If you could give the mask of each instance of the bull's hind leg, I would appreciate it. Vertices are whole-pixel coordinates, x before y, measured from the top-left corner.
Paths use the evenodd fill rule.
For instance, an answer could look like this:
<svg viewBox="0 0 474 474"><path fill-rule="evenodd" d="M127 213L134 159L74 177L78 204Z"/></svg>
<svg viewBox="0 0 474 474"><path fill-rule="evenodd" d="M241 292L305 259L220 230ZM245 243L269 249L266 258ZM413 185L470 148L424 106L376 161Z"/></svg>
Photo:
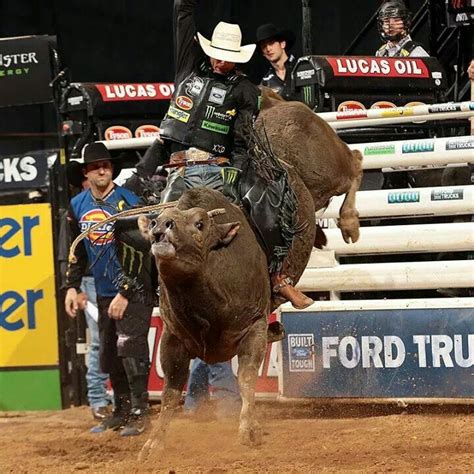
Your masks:
<svg viewBox="0 0 474 474"><path fill-rule="evenodd" d="M267 324L265 319L261 319L254 324L249 332L240 344L238 352L238 360L239 364L238 375L238 379L242 401L242 408L240 416L239 433L239 440L242 444L250 446L261 445L261 429L255 417L255 388L258 376L258 371L264 357L267 343Z"/></svg>
<svg viewBox="0 0 474 474"><path fill-rule="evenodd" d="M338 225L341 231L343 238L346 243L355 242L359 239L359 214L355 206L356 194L360 186L363 174L362 165L362 155L358 150L352 152L354 163L354 168L355 172L351 182L350 188L346 194L344 201L340 209L339 216Z"/></svg>
<svg viewBox="0 0 474 474"><path fill-rule="evenodd" d="M165 329L161 338L160 349L160 360L164 374L164 388L161 401L161 409L157 424L153 428L149 438L144 445L139 455L139 460L146 460L154 449L164 449L167 429L172 418L176 407L178 406L181 399L182 391L188 377L190 359L190 355L184 345L173 335L169 333Z"/></svg>

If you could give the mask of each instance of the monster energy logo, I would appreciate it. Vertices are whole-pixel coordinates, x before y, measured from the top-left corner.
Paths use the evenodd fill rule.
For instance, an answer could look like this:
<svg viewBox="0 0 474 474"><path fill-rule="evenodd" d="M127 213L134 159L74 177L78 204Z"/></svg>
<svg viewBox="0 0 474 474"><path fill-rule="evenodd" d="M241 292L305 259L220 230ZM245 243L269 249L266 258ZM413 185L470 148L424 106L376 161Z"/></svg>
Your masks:
<svg viewBox="0 0 474 474"><path fill-rule="evenodd" d="M138 267L136 272L138 275L141 271L143 262L143 252L139 251L133 247L126 244L122 242L123 253L122 256L122 267L127 274L132 273L135 261L135 257L137 254ZM128 271L127 268L127 258L129 255L128 264Z"/></svg>
<svg viewBox="0 0 474 474"><path fill-rule="evenodd" d="M304 103L309 104L313 103L312 102L312 86L308 85L303 87L303 97Z"/></svg>
<svg viewBox="0 0 474 474"><path fill-rule="evenodd" d="M231 184L235 183L237 179L239 174L238 170L237 170L233 168L222 168L221 171L224 183Z"/></svg>
<svg viewBox="0 0 474 474"><path fill-rule="evenodd" d="M211 119L213 116L215 111L215 107L213 106L207 105L206 108L205 115L206 119Z"/></svg>

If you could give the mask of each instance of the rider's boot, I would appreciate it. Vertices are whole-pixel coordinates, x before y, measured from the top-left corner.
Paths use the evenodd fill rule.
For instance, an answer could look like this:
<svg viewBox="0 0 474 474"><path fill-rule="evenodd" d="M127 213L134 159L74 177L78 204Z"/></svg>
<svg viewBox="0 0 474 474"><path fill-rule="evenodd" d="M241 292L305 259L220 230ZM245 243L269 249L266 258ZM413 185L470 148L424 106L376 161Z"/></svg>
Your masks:
<svg viewBox="0 0 474 474"><path fill-rule="evenodd" d="M279 273L272 277L272 289L273 293L278 293L283 297L290 301L295 309L304 309L314 303L314 300L307 296L299 290L295 288L292 284L292 280L288 277Z"/></svg>

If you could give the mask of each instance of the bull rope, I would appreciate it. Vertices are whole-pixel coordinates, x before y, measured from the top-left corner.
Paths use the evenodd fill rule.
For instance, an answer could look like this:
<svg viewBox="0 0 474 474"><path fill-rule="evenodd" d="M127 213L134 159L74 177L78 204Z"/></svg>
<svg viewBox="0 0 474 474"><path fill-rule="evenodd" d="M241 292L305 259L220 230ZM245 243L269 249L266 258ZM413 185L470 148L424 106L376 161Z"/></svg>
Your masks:
<svg viewBox="0 0 474 474"><path fill-rule="evenodd" d="M163 203L137 208L129 209L118 213L92 226L87 230L81 233L71 244L69 251L68 261L73 264L78 262L75 255L75 251L79 243L90 233L96 230L105 224L116 221L118 219L124 217L136 216L145 213L153 212L177 206L178 201L170 201L172 202Z"/></svg>

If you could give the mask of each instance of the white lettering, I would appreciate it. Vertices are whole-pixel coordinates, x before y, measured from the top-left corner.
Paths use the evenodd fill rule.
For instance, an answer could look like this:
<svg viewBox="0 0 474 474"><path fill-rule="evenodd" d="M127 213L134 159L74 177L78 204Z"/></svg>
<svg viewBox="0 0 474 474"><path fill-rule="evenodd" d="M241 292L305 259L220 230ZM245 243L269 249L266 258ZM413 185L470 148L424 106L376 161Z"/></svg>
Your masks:
<svg viewBox="0 0 474 474"><path fill-rule="evenodd" d="M373 366L376 368L383 368L383 363L381 359L380 354L382 352L383 348L382 340L376 336L364 336L361 338L362 354L362 366L365 368L371 368L371 359L373 362Z"/></svg>
<svg viewBox="0 0 474 474"><path fill-rule="evenodd" d="M172 91L170 87L166 84L160 84L159 87L160 93L164 96L170 96L172 95Z"/></svg>
<svg viewBox="0 0 474 474"><path fill-rule="evenodd" d="M133 98L137 96L137 93L134 86L129 84L128 84L124 86L125 91L128 96Z"/></svg>
<svg viewBox="0 0 474 474"><path fill-rule="evenodd" d="M114 93L109 85L106 85L105 88L105 90L107 98L114 98L116 97Z"/></svg>
<svg viewBox="0 0 474 474"><path fill-rule="evenodd" d="M403 363L406 356L406 352L404 344L402 340L397 336L384 336L384 360L386 368L395 368L400 367ZM396 355L394 358L393 352L393 348L396 348Z"/></svg>
<svg viewBox="0 0 474 474"><path fill-rule="evenodd" d="M441 359L443 359L444 367L453 367L453 362L451 358L450 354L453 349L453 341L449 336L445 335L433 335L431 338L432 347L433 367L441 367Z"/></svg>
<svg viewBox="0 0 474 474"><path fill-rule="evenodd" d="M155 87L151 84L149 84L145 86L146 91L149 97L155 97L157 94Z"/></svg>
<svg viewBox="0 0 474 474"><path fill-rule="evenodd" d="M420 368L426 368L427 366L426 355L426 344L430 344L430 336L426 335L414 335L413 337L413 341L418 347L418 363Z"/></svg>
<svg viewBox="0 0 474 474"><path fill-rule="evenodd" d="M468 338L468 354L466 358L463 357L462 335L454 335L454 354L457 365L464 368L468 368L474 366L474 335L469 333Z"/></svg>
<svg viewBox="0 0 474 474"><path fill-rule="evenodd" d="M341 339L338 353L341 364L345 367L350 369L354 368L358 365L360 361L361 353L360 346L356 338L352 336L347 336ZM347 349L350 345L351 349L351 358L349 358Z"/></svg>
<svg viewBox="0 0 474 474"><path fill-rule="evenodd" d="M30 156L21 159L20 164L20 169L22 170L21 174L22 180L27 181L32 181L37 177L38 171L35 165L36 162L34 158Z"/></svg>
<svg viewBox="0 0 474 474"><path fill-rule="evenodd" d="M322 350L323 368L331 368L331 357L337 357L337 350L331 346L337 345L339 342L339 337L322 337Z"/></svg>
<svg viewBox="0 0 474 474"><path fill-rule="evenodd" d="M359 61L359 68L361 72L365 74L369 72L369 65L367 61L363 59L362 59L360 60Z"/></svg>

